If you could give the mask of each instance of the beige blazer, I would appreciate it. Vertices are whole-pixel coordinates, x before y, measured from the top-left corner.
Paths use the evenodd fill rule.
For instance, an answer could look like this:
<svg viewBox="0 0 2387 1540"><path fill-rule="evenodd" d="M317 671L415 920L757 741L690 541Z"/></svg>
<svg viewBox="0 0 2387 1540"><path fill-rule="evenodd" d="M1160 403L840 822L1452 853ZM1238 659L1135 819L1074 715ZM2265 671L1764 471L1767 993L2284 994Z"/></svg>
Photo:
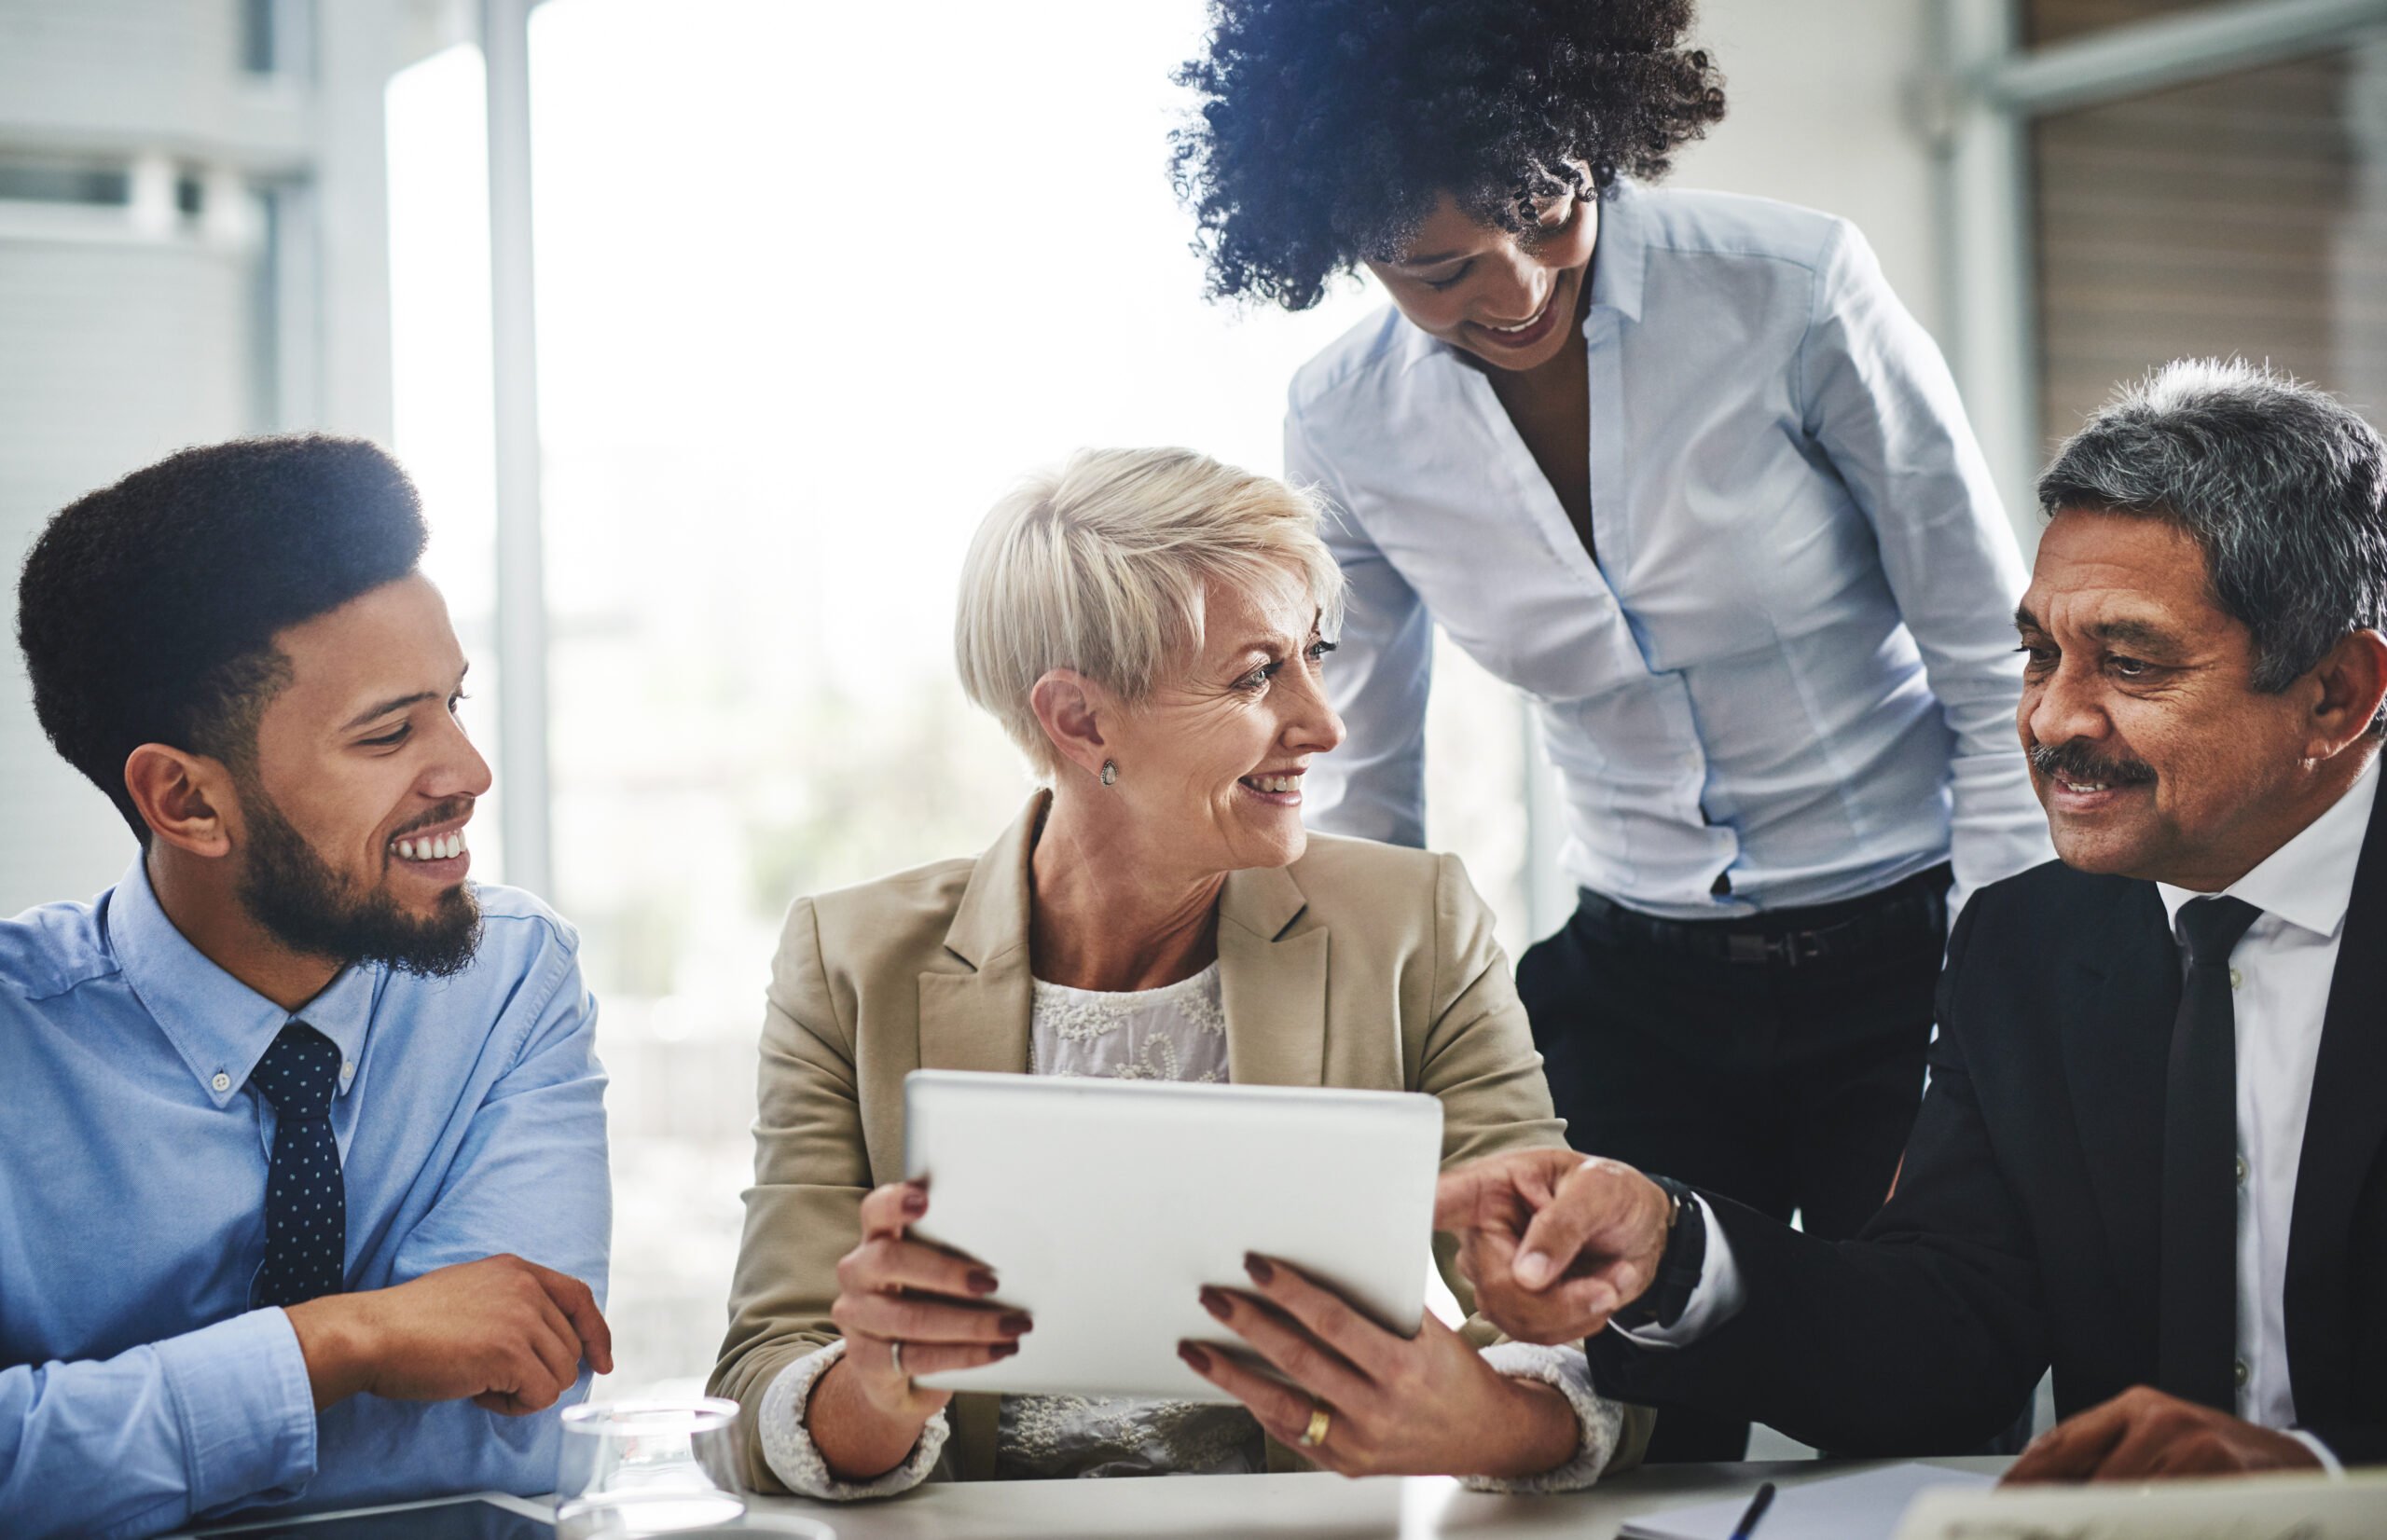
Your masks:
<svg viewBox="0 0 2387 1540"><path fill-rule="evenodd" d="M749 1479L759 1491L783 1492L763 1456L753 1416L772 1378L793 1360L835 1340L835 1262L859 1242L858 1203L869 1189L904 1176L904 1076L919 1067L1026 1073L1031 1035L1028 857L1047 795L1041 792L986 856L940 863L793 903L775 961L761 1043L755 1173L730 1302L731 1326L710 1387L746 1407L740 1443ZM1491 915L1454 857L1313 833L1304 857L1288 867L1233 872L1222 886L1218 939L1231 1077L1237 1083L1418 1091L1438 1095L1444 1107L1443 1168L1498 1150L1565 1144ZM965 1479L993 1476L998 1397L963 1394L951 1402L950 1473ZM1471 1291L1452 1264L1453 1244L1438 1235L1435 1251L1449 1287L1471 1308ZM1638 1455L1649 1418L1635 1415L1614 1468ZM1305 1468L1298 1454L1271 1444L1271 1469ZM1480 1317L1465 1328L1480 1345L1497 1336Z"/></svg>

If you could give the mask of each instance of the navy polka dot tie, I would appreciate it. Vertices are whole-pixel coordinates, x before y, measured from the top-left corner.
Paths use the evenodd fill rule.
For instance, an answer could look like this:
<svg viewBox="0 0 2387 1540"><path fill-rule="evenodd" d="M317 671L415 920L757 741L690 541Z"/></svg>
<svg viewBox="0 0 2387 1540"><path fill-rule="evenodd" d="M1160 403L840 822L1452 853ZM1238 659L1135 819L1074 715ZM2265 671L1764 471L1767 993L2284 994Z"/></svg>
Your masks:
<svg viewBox="0 0 2387 1540"><path fill-rule="evenodd" d="M276 1109L277 1121L266 1194L267 1241L265 1258L253 1285L252 1300L256 1307L291 1305L343 1290L345 1251L345 1192L338 1150L328 1114L343 1059L337 1045L303 1022L293 1021L283 1028L253 1072L251 1082Z"/></svg>

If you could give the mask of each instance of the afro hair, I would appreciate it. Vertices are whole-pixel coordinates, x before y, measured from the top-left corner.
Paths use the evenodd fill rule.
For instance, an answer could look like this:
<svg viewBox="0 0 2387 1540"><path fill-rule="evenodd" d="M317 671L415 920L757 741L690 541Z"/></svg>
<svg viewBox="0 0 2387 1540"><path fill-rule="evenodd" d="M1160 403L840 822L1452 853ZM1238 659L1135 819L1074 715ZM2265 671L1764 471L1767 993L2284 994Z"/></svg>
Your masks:
<svg viewBox="0 0 2387 1540"><path fill-rule="evenodd" d="M1207 52L1176 75L1198 98L1194 117L1171 136L1176 193L1195 216L1212 298L1258 296L1297 311L1318 303L1331 278L1361 260L1397 255L1442 193L1472 218L1523 234L1530 227L1533 200L1567 191L1605 197L1623 176L1651 181L1664 174L1678 145L1699 137L1725 113L1721 79L1704 51L1681 46L1692 20L1692 0L1212 0Z"/></svg>

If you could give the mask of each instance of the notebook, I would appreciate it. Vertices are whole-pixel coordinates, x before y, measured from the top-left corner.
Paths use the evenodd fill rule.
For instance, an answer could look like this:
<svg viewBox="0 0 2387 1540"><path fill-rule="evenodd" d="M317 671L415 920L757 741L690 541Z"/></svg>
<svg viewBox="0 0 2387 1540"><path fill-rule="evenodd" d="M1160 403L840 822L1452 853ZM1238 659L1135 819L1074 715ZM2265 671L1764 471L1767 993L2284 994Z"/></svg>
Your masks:
<svg viewBox="0 0 2387 1540"><path fill-rule="evenodd" d="M1892 1540L1910 1504L1925 1489L1946 1487L1979 1490L1993 1485L1992 1476L1911 1462L1847 1476L1781 1486L1757 1531L1759 1540ZM1619 1531L1619 1540L1730 1540L1756 1489L1754 1484L1732 1498L1630 1519Z"/></svg>

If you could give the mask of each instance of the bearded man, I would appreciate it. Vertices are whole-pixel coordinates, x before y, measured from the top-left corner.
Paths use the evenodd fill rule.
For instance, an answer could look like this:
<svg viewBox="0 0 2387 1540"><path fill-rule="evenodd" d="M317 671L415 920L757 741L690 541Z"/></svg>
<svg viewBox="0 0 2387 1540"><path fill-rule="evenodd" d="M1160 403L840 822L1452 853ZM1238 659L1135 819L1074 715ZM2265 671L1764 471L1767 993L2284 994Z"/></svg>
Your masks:
<svg viewBox="0 0 2387 1540"><path fill-rule="evenodd" d="M553 1485L559 1405L612 1363L601 1301L611 1226L601 1077L573 929L528 894L469 883L468 824L491 776L455 716L466 666L439 594L418 569L427 535L413 486L387 454L362 441L301 435L190 448L76 502L51 519L24 564L18 626L40 722L60 752L113 801L141 846L122 880L91 902L48 904L0 925L0 1073L14 1109L0 1152L0 1507L11 1534L143 1534L257 1506L329 1507L490 1488L533 1493Z"/></svg>

